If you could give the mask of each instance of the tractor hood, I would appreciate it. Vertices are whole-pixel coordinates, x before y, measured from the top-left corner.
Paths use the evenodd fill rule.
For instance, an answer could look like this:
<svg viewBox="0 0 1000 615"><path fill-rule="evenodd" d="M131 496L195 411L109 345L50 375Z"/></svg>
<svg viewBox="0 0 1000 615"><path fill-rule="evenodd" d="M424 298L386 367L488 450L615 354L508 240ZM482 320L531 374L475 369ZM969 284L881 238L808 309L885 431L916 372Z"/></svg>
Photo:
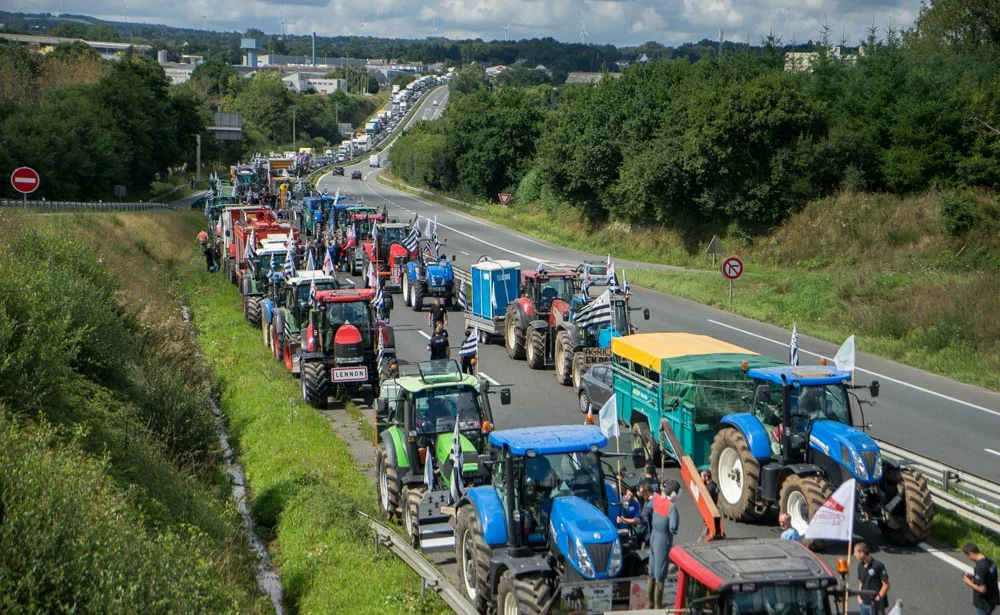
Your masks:
<svg viewBox="0 0 1000 615"><path fill-rule="evenodd" d="M829 420L821 420L813 423L810 434L810 448L824 454L843 466L862 484L871 484L879 482L882 478L882 462L878 446L872 437L857 428Z"/></svg>
<svg viewBox="0 0 1000 615"><path fill-rule="evenodd" d="M552 542L576 571L587 579L615 577L621 571L622 553L617 531L614 525L603 512L585 500L575 496L556 497L552 502L550 514L550 530Z"/></svg>
<svg viewBox="0 0 1000 615"><path fill-rule="evenodd" d="M446 262L442 265L439 261L432 263L427 263L426 267L428 282L435 285L442 284L452 280L452 268L450 263Z"/></svg>

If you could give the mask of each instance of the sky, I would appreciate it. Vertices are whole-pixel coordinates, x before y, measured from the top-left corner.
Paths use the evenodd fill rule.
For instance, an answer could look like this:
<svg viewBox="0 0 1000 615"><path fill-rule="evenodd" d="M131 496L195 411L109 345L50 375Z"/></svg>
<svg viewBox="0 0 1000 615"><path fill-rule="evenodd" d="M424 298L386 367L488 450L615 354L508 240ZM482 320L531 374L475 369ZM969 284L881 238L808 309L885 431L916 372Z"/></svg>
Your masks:
<svg viewBox="0 0 1000 615"><path fill-rule="evenodd" d="M270 33L345 35L422 39L433 35L456 39L504 40L505 34L511 39L551 37L566 42L610 43L619 46L635 46L651 40L670 46L707 39L717 40L721 31L726 40L757 43L770 32L786 43L819 39L822 24L829 24L833 41L857 45L874 23L882 33L887 27L911 28L919 12L921 0L436 0L127 0L127 20L226 31L243 31L251 27ZM3 0L7 11L83 14L116 21L124 19L123 0Z"/></svg>

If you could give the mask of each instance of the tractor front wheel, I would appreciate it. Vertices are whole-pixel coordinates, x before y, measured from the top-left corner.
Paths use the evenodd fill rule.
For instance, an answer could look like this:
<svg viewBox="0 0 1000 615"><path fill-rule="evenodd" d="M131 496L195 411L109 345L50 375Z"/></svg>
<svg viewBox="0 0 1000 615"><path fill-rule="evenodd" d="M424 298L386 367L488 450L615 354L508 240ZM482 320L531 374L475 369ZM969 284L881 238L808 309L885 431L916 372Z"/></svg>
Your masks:
<svg viewBox="0 0 1000 615"><path fill-rule="evenodd" d="M251 296L245 298L246 304L246 318L249 324L253 327L257 327L261 325L261 296Z"/></svg>
<svg viewBox="0 0 1000 615"><path fill-rule="evenodd" d="M301 363L301 377L303 396L304 400L311 406L318 409L325 409L330 391L330 382L326 368L321 361L310 361Z"/></svg>
<svg viewBox="0 0 1000 615"><path fill-rule="evenodd" d="M426 288L424 283L418 281L413 286L413 311L417 312L421 311Z"/></svg>
<svg viewBox="0 0 1000 615"><path fill-rule="evenodd" d="M574 355L572 342L568 333L564 331L559 331L556 336L555 349L555 372L557 382L562 385L570 385L573 381L573 361Z"/></svg>
<svg viewBox="0 0 1000 615"><path fill-rule="evenodd" d="M583 373L586 369L585 360L583 353L576 353L574 352L572 356L572 384L574 388L579 389L581 385Z"/></svg>
<svg viewBox="0 0 1000 615"><path fill-rule="evenodd" d="M537 370L544 369L545 365L545 333L538 329L533 328L528 332L526 350L526 358L529 368Z"/></svg>
<svg viewBox="0 0 1000 615"><path fill-rule="evenodd" d="M890 499L898 495L902 497L904 509L903 515L894 515L878 523L882 532L890 542L902 545L914 545L927 539L930 533L934 512L934 507L930 491L925 478L920 473L910 469L886 468L885 481Z"/></svg>
<svg viewBox="0 0 1000 615"><path fill-rule="evenodd" d="M420 548L419 517L419 506L426 492L426 486L418 486L416 487L406 487L403 491L403 523L410 545L415 548Z"/></svg>
<svg viewBox="0 0 1000 615"><path fill-rule="evenodd" d="M809 522L831 494L832 490L826 478L820 475L811 475L805 476L791 475L783 482L779 497L780 505L780 511L789 515L791 524L800 534L804 534Z"/></svg>
<svg viewBox="0 0 1000 615"><path fill-rule="evenodd" d="M400 507L400 495L403 488L399 479L397 466L389 464L386 446L386 441L378 443L376 464L379 507L382 517L388 520L398 514Z"/></svg>
<svg viewBox="0 0 1000 615"><path fill-rule="evenodd" d="M279 361L283 361L284 355L285 338L284 335L285 320L283 312L276 310L272 318L273 342L272 343L275 359Z"/></svg>
<svg viewBox="0 0 1000 615"><path fill-rule="evenodd" d="M725 428L717 433L712 445L710 458L711 470L719 486L718 509L724 516L738 521L749 522L758 519L764 511L757 501L757 491L760 475L760 465L751 453L745 438L737 429Z"/></svg>
<svg viewBox="0 0 1000 615"><path fill-rule="evenodd" d="M501 578L498 589L498 599L496 612L501 615L541 615L549 612L553 601L553 594L552 585L546 577L539 573L524 574L519 577L514 577L513 572L508 570Z"/></svg>
<svg viewBox="0 0 1000 615"><path fill-rule="evenodd" d="M505 318L505 344L508 354L511 359L518 360L524 359L525 355L525 330L519 326L518 314L512 306L507 311Z"/></svg>
<svg viewBox="0 0 1000 615"><path fill-rule="evenodd" d="M492 555L491 550L485 541L478 516L473 505L466 505L459 509L456 525L456 559L461 582L462 591L480 613L485 612L490 595L489 582L489 571Z"/></svg>

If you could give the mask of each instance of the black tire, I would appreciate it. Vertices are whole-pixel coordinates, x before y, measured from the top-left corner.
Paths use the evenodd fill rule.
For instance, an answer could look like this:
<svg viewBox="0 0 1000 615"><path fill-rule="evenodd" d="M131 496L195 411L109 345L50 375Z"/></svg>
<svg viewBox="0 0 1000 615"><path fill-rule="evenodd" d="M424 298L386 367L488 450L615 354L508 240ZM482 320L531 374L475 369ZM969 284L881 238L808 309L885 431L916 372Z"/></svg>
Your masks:
<svg viewBox="0 0 1000 615"><path fill-rule="evenodd" d="M556 379L559 384L564 385L570 385L573 381L573 359L574 355L572 342L569 335L566 331L559 331L556 336L554 354Z"/></svg>
<svg viewBox="0 0 1000 615"><path fill-rule="evenodd" d="M582 381L582 376L585 371L584 357L582 353L574 353L572 361L572 386L578 389L580 388Z"/></svg>
<svg viewBox="0 0 1000 615"><path fill-rule="evenodd" d="M405 487L402 493L403 509L403 524L406 531L409 542L412 547L419 549L420 545L419 534L419 505L426 492L426 486L419 486L415 487Z"/></svg>
<svg viewBox="0 0 1000 615"><path fill-rule="evenodd" d="M319 361L301 362L301 380L304 400L311 406L318 409L325 409L330 392L330 380L325 366Z"/></svg>
<svg viewBox="0 0 1000 615"><path fill-rule="evenodd" d="M261 328L262 332L263 342L266 348L270 349L272 342L272 334L273 312L272 313L272 321L268 322L266 318L262 317L261 320Z"/></svg>
<svg viewBox="0 0 1000 615"><path fill-rule="evenodd" d="M779 496L779 511L788 514L791 518L792 525L800 534L804 534L809 522L833 492L825 476L817 475L811 475L805 476L789 475L782 484Z"/></svg>
<svg viewBox="0 0 1000 615"><path fill-rule="evenodd" d="M400 513L400 498L402 486L398 476L398 468L394 465L389 465L385 440L378 444L376 454L377 490L379 507L382 517L388 520Z"/></svg>
<svg viewBox="0 0 1000 615"><path fill-rule="evenodd" d="M528 332L526 350L526 357L527 363L530 369L540 370L545 368L545 335L541 330L533 328Z"/></svg>
<svg viewBox="0 0 1000 615"><path fill-rule="evenodd" d="M248 323L253 327L261 327L261 304L262 298L259 296L246 297L246 318Z"/></svg>
<svg viewBox="0 0 1000 615"><path fill-rule="evenodd" d="M581 390L578 395L579 405L582 413L586 415L590 411L592 410L592 404L590 398L588 394L585 390Z"/></svg>
<svg viewBox="0 0 1000 615"><path fill-rule="evenodd" d="M889 520L882 521L879 525L883 534L891 543L902 545L914 545L927 539L931 531L934 512L934 507L930 491L926 481L922 474L911 469L887 468L884 480L890 500L898 494L903 496L905 511L904 516L894 516Z"/></svg>
<svg viewBox="0 0 1000 615"><path fill-rule="evenodd" d="M519 326L518 315L516 309L513 304L507 308L505 319L504 329L505 333L505 344L509 358L516 360L520 360L525 358L525 330Z"/></svg>
<svg viewBox="0 0 1000 615"><path fill-rule="evenodd" d="M463 593L474 605L477 611L484 614L490 597L489 578L490 562L492 558L492 551L485 541L478 517L474 505L466 505L459 509L456 525L456 560L458 568L459 584Z"/></svg>
<svg viewBox="0 0 1000 615"><path fill-rule="evenodd" d="M409 307L411 306L410 289L409 278L408 274L402 276L402 286L401 290L405 306Z"/></svg>
<svg viewBox="0 0 1000 615"><path fill-rule="evenodd" d="M756 500L760 476L760 465L751 453L744 436L737 429L725 428L717 432L711 448L710 464L713 476L719 485L718 509L725 517L739 521L748 522L758 520L766 508ZM720 469L720 459L727 464L728 468Z"/></svg>
<svg viewBox="0 0 1000 615"><path fill-rule="evenodd" d="M276 361L282 362L284 357L284 347L286 343L284 328L285 326L285 320L284 313L280 310L275 310L272 320L272 328L274 332L273 338L275 342L272 349Z"/></svg>
<svg viewBox="0 0 1000 615"><path fill-rule="evenodd" d="M421 312L424 296L426 291L425 286L422 282L418 281L413 286L413 303L412 307L414 312Z"/></svg>
<svg viewBox="0 0 1000 615"><path fill-rule="evenodd" d="M544 575L537 573L525 574L515 578L512 571L507 570L500 579L496 612L505 615L512 613L519 615L545 615L550 612L553 600L553 591L551 583ZM516 600L516 609L510 609L506 606L509 600Z"/></svg>
<svg viewBox="0 0 1000 615"><path fill-rule="evenodd" d="M633 423L631 430L633 441L637 439L642 441L647 462L657 467L661 466L663 461L662 456L662 452L659 443L653 439L649 425L645 420Z"/></svg>

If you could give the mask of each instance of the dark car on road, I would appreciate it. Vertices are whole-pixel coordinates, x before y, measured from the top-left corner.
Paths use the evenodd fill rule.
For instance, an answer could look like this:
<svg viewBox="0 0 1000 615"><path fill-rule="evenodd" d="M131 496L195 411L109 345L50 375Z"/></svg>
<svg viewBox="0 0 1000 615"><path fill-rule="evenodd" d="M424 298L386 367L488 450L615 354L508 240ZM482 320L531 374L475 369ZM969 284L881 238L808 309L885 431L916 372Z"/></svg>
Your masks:
<svg viewBox="0 0 1000 615"><path fill-rule="evenodd" d="M343 176L345 173L344 167L337 165L339 166L334 166L333 170L333 174Z"/></svg>
<svg viewBox="0 0 1000 615"><path fill-rule="evenodd" d="M580 411L585 414L591 409L596 414L613 394L612 372L610 363L604 363L594 364L582 377L578 393Z"/></svg>
<svg viewBox="0 0 1000 615"><path fill-rule="evenodd" d="M354 180L358 180L362 179L362 173L360 170L356 170L351 172L351 179Z"/></svg>

